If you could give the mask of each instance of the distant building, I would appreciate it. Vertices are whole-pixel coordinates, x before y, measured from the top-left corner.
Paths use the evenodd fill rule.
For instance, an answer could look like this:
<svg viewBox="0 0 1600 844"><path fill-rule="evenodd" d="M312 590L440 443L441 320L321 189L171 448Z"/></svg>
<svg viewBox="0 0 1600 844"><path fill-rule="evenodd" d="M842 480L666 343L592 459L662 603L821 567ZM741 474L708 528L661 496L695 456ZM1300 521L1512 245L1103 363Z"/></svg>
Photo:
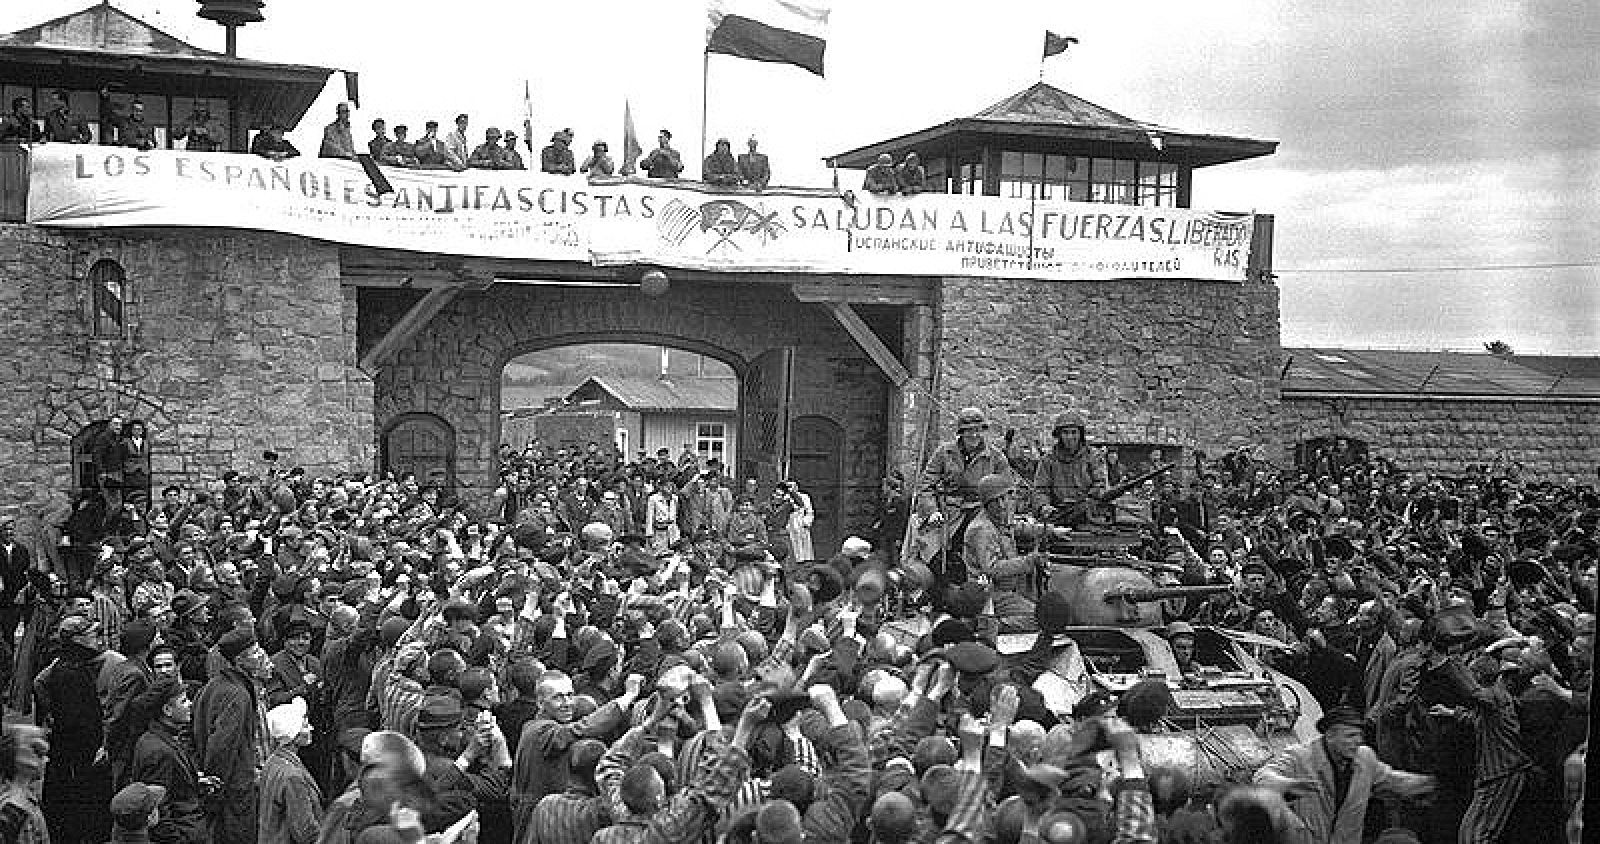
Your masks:
<svg viewBox="0 0 1600 844"><path fill-rule="evenodd" d="M1555 356L1324 348L1286 348L1282 394L1287 441L1298 463L1305 464L1318 448L1331 448L1342 438L1355 450L1389 458L1402 467L1453 473L1490 462L1499 455L1522 466L1525 476L1555 480L1568 476L1592 484L1600 457L1600 357Z"/></svg>
<svg viewBox="0 0 1600 844"><path fill-rule="evenodd" d="M714 458L731 467L736 456L738 381L730 378L673 378L604 376L589 378L567 395L561 411L587 414L609 411L615 415L615 445L632 460L641 452L652 454L665 447L675 460L688 443L703 461Z"/></svg>

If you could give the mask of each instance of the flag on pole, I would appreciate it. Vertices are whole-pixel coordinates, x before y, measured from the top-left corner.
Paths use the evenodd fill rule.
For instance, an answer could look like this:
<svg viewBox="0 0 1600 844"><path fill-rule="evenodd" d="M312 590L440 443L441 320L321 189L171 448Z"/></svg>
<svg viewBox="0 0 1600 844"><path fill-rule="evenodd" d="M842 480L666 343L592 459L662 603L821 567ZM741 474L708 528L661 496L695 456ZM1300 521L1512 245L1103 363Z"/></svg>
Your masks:
<svg viewBox="0 0 1600 844"><path fill-rule="evenodd" d="M523 123L525 143L532 155L534 149L533 126L533 110L531 98L531 82L525 78L525 90L524 94L525 104L525 117Z"/></svg>
<svg viewBox="0 0 1600 844"><path fill-rule="evenodd" d="M1047 30L1045 34L1042 56L1041 60L1063 53L1071 46L1078 43L1078 39L1071 36L1061 36Z"/></svg>
<svg viewBox="0 0 1600 844"><path fill-rule="evenodd" d="M632 175L637 171L636 161L641 157L643 151L638 139L631 113L631 103L625 100L622 159L620 174L625 176Z"/></svg>
<svg viewBox="0 0 1600 844"><path fill-rule="evenodd" d="M710 0L708 8L707 52L724 54L761 61L792 64L818 75L824 75L823 63L829 12L828 0Z"/></svg>

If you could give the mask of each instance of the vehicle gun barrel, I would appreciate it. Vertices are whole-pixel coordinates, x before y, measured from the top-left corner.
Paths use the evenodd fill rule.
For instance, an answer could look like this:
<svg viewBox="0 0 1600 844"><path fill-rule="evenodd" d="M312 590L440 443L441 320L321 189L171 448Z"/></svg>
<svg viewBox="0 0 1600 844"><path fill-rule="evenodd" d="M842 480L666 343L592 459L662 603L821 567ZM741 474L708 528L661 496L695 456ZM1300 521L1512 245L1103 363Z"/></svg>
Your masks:
<svg viewBox="0 0 1600 844"><path fill-rule="evenodd" d="M1132 588L1113 590L1105 595L1106 602L1123 601L1143 603L1179 598L1200 597L1231 591L1234 586L1227 584L1215 584L1213 585L1158 587L1148 588Z"/></svg>
<svg viewBox="0 0 1600 844"><path fill-rule="evenodd" d="M1153 479L1174 469L1177 464L1169 463L1157 467L1147 472L1129 479L1100 493L1094 495L1091 497L1103 503L1111 502L1147 481Z"/></svg>

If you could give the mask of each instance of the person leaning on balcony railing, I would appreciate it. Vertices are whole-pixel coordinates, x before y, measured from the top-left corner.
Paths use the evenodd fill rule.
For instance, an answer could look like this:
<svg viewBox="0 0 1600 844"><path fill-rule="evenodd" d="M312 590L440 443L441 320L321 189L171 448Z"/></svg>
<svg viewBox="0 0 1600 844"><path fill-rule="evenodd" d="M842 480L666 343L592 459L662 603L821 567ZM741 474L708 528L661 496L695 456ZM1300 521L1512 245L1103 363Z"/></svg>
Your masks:
<svg viewBox="0 0 1600 844"><path fill-rule="evenodd" d="M468 167L475 169L508 169L505 153L505 148L500 144L501 132L497 127L488 127L485 132L485 141L474 149L468 159Z"/></svg>
<svg viewBox="0 0 1600 844"><path fill-rule="evenodd" d="M31 100L27 97L16 97L11 102L11 112L0 119L0 142L33 143L44 140L44 133L38 122L34 117Z"/></svg>
<svg viewBox="0 0 1600 844"><path fill-rule="evenodd" d="M895 194L899 192L899 184L894 163L891 155L885 153L879 155L875 163L868 168L864 176L863 189L870 193L877 194Z"/></svg>
<svg viewBox="0 0 1600 844"><path fill-rule="evenodd" d="M354 159L356 154L350 120L350 108L347 103L341 102L336 105L336 119L325 126L322 140L319 150L319 158L329 158Z"/></svg>
<svg viewBox="0 0 1600 844"><path fill-rule="evenodd" d="M419 166L413 143L407 141L408 127L403 124L394 126L394 139L386 142L378 158L381 163L386 165L413 168Z"/></svg>
<svg viewBox="0 0 1600 844"><path fill-rule="evenodd" d="M523 170L527 169L525 162L517 149L517 137L514 132L508 130L504 133L503 140L504 169L513 170Z"/></svg>
<svg viewBox="0 0 1600 844"><path fill-rule="evenodd" d="M211 116L208 105L204 103L196 103L186 121L175 129L172 136L175 141L181 139L185 141L184 150L192 152L215 152L221 149L221 131Z"/></svg>
<svg viewBox="0 0 1600 844"><path fill-rule="evenodd" d="M300 152L284 137L285 127L280 123L274 123L258 134L251 145L250 153L276 161L280 161L299 156Z"/></svg>
<svg viewBox="0 0 1600 844"><path fill-rule="evenodd" d="M71 114L67 92L57 89L52 96L54 106L44 119L44 132L46 141L69 143L91 143L92 135L86 122L81 118Z"/></svg>
<svg viewBox="0 0 1600 844"><path fill-rule="evenodd" d="M926 173L917 152L909 152L896 170L896 180L901 193L908 196L919 194L925 190Z"/></svg>
<svg viewBox="0 0 1600 844"><path fill-rule="evenodd" d="M119 122L117 129L118 145L137 149L143 151L154 149L157 145L153 127L144 118L144 105L140 99L134 99L129 105L129 114Z"/></svg>

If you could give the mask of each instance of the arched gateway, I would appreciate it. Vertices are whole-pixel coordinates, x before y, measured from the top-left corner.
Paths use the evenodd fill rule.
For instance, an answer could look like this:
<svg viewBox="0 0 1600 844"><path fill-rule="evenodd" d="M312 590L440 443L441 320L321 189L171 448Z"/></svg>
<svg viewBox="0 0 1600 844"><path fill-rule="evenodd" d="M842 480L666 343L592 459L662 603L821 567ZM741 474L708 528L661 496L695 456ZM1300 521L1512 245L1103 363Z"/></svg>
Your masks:
<svg viewBox="0 0 1600 844"><path fill-rule="evenodd" d="M741 443L738 473L768 482L790 472L789 426L794 418L837 432L836 453L852 455L830 482L831 529L861 529L873 520L877 489L898 439L888 422L901 394L851 331L867 331L868 344L901 346L907 322L923 307L933 280L905 279L878 294L895 305L806 302L827 290L816 278L798 286L793 277L674 272L667 292L648 296L636 284L589 284L594 269L575 265L482 265L469 272L440 273L398 254L345 248L342 258L345 285L360 286L361 361L374 380L375 425L381 432L419 412L433 414L455 431L454 474L458 491L469 500L486 495L497 483L502 373L510 360L533 351L574 344L632 342L669 346L705 354L728 363L744 384L763 384L763 389L740 391Z"/></svg>

